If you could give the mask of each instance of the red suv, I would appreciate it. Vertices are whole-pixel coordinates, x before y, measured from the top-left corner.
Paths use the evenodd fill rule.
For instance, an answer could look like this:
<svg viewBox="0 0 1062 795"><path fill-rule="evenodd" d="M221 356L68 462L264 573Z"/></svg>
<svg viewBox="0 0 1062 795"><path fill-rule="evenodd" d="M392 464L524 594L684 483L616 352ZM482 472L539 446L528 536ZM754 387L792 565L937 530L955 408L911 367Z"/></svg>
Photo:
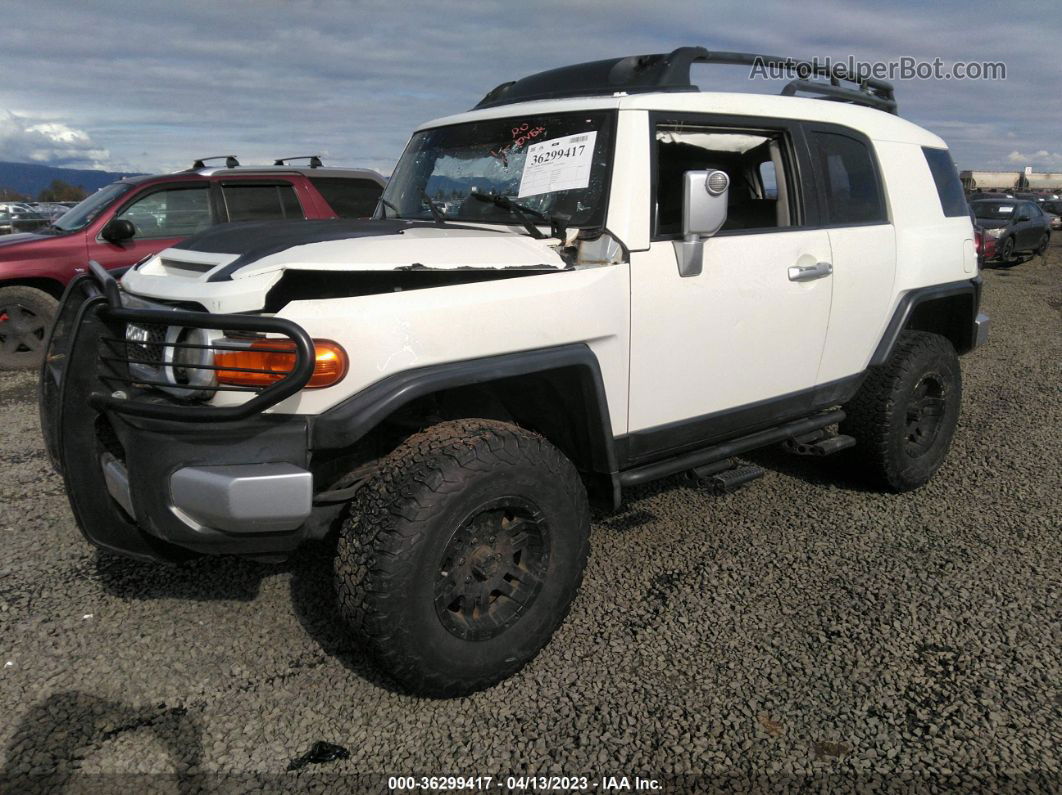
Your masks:
<svg viewBox="0 0 1062 795"><path fill-rule="evenodd" d="M371 216L386 183L382 176L372 170L323 168L315 157L307 167L287 166L283 160L270 167L242 167L230 156L223 168L205 167L202 160L186 172L121 179L97 191L46 227L35 232L0 236L0 370L36 366L43 352L46 334L65 285L93 259L109 269L127 267L200 231L219 223L293 218L318 219Z"/></svg>

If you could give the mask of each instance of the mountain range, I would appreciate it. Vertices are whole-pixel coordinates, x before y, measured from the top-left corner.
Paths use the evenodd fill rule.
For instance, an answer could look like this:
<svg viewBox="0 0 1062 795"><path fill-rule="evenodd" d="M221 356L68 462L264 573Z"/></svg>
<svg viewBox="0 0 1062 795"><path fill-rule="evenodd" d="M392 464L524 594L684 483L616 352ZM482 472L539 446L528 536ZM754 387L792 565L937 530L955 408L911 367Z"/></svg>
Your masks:
<svg viewBox="0 0 1062 795"><path fill-rule="evenodd" d="M34 197L54 180L61 180L69 184L82 187L86 192L91 193L108 184L122 177L135 175L131 174L85 169L70 169L37 164L8 162L0 161L0 188L5 188Z"/></svg>

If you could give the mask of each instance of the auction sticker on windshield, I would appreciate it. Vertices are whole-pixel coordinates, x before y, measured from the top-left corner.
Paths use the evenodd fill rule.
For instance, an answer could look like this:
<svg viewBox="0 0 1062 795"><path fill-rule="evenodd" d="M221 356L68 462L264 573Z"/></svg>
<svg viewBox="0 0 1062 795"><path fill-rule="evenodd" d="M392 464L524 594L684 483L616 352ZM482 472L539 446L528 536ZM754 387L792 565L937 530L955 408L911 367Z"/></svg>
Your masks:
<svg viewBox="0 0 1062 795"><path fill-rule="evenodd" d="M566 136L528 146L517 198L567 190L588 188L597 132L593 131Z"/></svg>

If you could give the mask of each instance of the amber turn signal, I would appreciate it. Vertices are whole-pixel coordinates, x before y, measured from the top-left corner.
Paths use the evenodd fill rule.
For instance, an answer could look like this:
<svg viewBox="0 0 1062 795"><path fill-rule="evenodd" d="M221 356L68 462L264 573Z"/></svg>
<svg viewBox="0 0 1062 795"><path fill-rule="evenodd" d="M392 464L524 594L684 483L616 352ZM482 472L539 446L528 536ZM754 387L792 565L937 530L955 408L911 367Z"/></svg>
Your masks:
<svg viewBox="0 0 1062 795"><path fill-rule="evenodd" d="M215 356L216 376L219 384L256 387L266 387L290 374L296 365L296 344L290 340L264 339L253 342L246 350L217 350ZM344 350L338 343L328 340L314 340L315 358L313 373L306 385L307 388L320 388L334 385L345 377L348 367L348 359Z"/></svg>

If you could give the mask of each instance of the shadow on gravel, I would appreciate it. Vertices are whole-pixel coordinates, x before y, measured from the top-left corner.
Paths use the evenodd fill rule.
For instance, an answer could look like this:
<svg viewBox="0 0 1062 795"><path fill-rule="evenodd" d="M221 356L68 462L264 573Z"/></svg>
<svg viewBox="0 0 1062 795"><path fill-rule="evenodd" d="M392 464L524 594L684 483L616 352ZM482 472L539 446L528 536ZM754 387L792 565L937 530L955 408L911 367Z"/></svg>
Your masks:
<svg viewBox="0 0 1062 795"><path fill-rule="evenodd" d="M338 660L345 668L373 685L397 694L409 694L387 677L372 663L366 651L359 647L340 613L333 583L333 560L335 553L335 540L307 544L290 562L292 604L297 618L303 628L325 654Z"/></svg>
<svg viewBox="0 0 1062 795"><path fill-rule="evenodd" d="M847 491L866 493L881 493L865 483L854 470L847 450L825 458L795 455L776 446L762 449L742 456L742 458L767 470L787 475L811 485L820 486L832 486Z"/></svg>
<svg viewBox="0 0 1062 795"><path fill-rule="evenodd" d="M23 715L4 754L5 764L0 773L0 791L15 793L32 792L60 792L79 779L81 762L108 741L126 733L143 730L150 731L169 756L174 772L165 777L175 782L178 792L200 792L205 788L199 769L203 755L203 730L198 719L182 707L169 707L165 704L138 707L104 699L77 691L67 691L53 694L28 709ZM93 776L91 785L101 787L100 791L123 791L122 776ZM113 789L106 778L114 778Z"/></svg>
<svg viewBox="0 0 1062 795"><path fill-rule="evenodd" d="M287 572L291 577L291 598L296 617L306 632L321 648L324 653L339 660L346 668L372 684L397 693L404 692L375 668L364 651L357 647L338 610L332 579L335 540L307 544L287 561L279 564L267 564L234 557L205 557L170 566L133 560L98 551L96 557L96 572L103 587L108 593L123 599L138 600L172 598L196 601L234 600L253 601L258 595L261 583L265 578Z"/></svg>
<svg viewBox="0 0 1062 795"><path fill-rule="evenodd" d="M257 597L262 580L284 570L286 565L265 564L234 557L204 557L173 565L145 562L121 557L101 550L96 553L96 573L104 589L110 594L124 599L141 600L172 598L200 601L228 600L251 601Z"/></svg>

